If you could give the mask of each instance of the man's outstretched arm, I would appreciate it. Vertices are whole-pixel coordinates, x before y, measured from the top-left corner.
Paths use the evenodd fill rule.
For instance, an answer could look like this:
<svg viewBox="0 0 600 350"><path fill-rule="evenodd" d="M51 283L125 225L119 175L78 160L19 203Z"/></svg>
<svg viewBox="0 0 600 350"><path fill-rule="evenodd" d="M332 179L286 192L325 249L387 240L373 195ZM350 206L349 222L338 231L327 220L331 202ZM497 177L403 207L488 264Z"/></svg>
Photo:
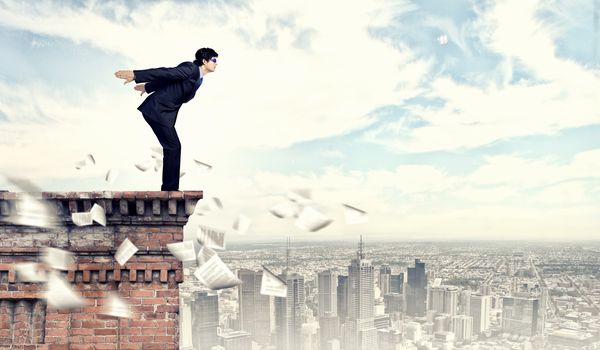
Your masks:
<svg viewBox="0 0 600 350"><path fill-rule="evenodd" d="M165 83L187 79L194 74L194 70L198 67L192 63L183 63L178 66L173 68L158 68L142 70L133 70L134 79L137 83L144 82L148 82Z"/></svg>

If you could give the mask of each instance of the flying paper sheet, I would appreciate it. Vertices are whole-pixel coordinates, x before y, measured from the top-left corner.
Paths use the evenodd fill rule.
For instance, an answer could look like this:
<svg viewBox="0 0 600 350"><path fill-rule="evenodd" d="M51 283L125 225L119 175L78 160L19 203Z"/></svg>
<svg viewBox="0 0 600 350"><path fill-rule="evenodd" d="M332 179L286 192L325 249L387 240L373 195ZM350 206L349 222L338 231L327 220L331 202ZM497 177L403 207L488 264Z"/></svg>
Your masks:
<svg viewBox="0 0 600 350"><path fill-rule="evenodd" d="M163 148L161 147L152 147L150 148L152 152L161 156L163 156L164 152L163 153Z"/></svg>
<svg viewBox="0 0 600 350"><path fill-rule="evenodd" d="M95 159L92 154L87 154L84 159L76 162L75 164L75 168L78 170L84 167L89 164L95 165Z"/></svg>
<svg viewBox="0 0 600 350"><path fill-rule="evenodd" d="M119 174L119 171L116 169L109 169L107 173L106 172L105 180L107 183L112 184L114 183Z"/></svg>
<svg viewBox="0 0 600 350"><path fill-rule="evenodd" d="M217 254L216 253L215 251L205 246L203 246L200 250L197 256L197 262L198 266L200 266L207 262L212 257Z"/></svg>
<svg viewBox="0 0 600 350"><path fill-rule="evenodd" d="M41 270L39 265L36 263L30 262L32 263L20 263L16 264L15 268L17 272L19 279L23 282L35 283L40 282L46 282L47 278L44 271Z"/></svg>
<svg viewBox="0 0 600 350"><path fill-rule="evenodd" d="M205 263L198 267L194 273L194 276L203 284L212 290L216 290L234 287L242 283L223 262L216 253Z"/></svg>
<svg viewBox="0 0 600 350"><path fill-rule="evenodd" d="M284 298L287 297L287 287L286 282L282 280L264 266L262 266L263 272L261 283L260 294L267 295Z"/></svg>
<svg viewBox="0 0 600 350"><path fill-rule="evenodd" d="M141 171L145 172L146 171L152 167L154 166L155 162L154 160L145 160L145 161L138 163L135 164L135 167Z"/></svg>
<svg viewBox="0 0 600 350"><path fill-rule="evenodd" d="M368 223L368 217L366 212L362 210L352 206L346 204L342 204L344 207L345 219L346 223L350 225Z"/></svg>
<svg viewBox="0 0 600 350"><path fill-rule="evenodd" d="M212 169L212 166L208 164L195 159L194 158L194 162L199 166L199 168L205 171L208 171Z"/></svg>
<svg viewBox="0 0 600 350"><path fill-rule="evenodd" d="M60 270L68 270L68 265L73 262L73 255L71 252L56 248L50 247L46 247L43 249L44 253L42 259L46 264L52 268Z"/></svg>
<svg viewBox="0 0 600 350"><path fill-rule="evenodd" d="M270 208L270 212L275 216L279 218L289 218L296 217L300 211L300 207L297 203L289 201L284 201Z"/></svg>
<svg viewBox="0 0 600 350"><path fill-rule="evenodd" d="M297 203L301 205L305 205L311 201L311 193L310 189L298 189L289 191L287 195L290 200Z"/></svg>
<svg viewBox="0 0 600 350"><path fill-rule="evenodd" d="M225 250L225 230L223 230L203 225L200 225L197 231L197 238L200 243L209 248L221 250Z"/></svg>
<svg viewBox="0 0 600 350"><path fill-rule="evenodd" d="M106 302L100 313L101 314L117 317L126 318L131 318L131 311L128 304L121 298L117 294L111 293L108 297Z"/></svg>
<svg viewBox="0 0 600 350"><path fill-rule="evenodd" d="M50 273L47 285L47 290L44 295L49 305L50 305L58 309L70 309L85 306L86 302L76 293L72 290L69 284L56 274Z"/></svg>
<svg viewBox="0 0 600 350"><path fill-rule="evenodd" d="M245 235L251 223L251 219L247 216L242 214L240 214L236 219L233 224L232 228L239 234L241 235Z"/></svg>
<svg viewBox="0 0 600 350"><path fill-rule="evenodd" d="M180 173L179 177L181 178L187 173L183 171L181 172Z"/></svg>
<svg viewBox="0 0 600 350"><path fill-rule="evenodd" d="M219 198L215 197L211 197L211 198L199 200L196 205L194 212L198 215L207 215L209 212L214 211L222 210L223 206L222 202Z"/></svg>
<svg viewBox="0 0 600 350"><path fill-rule="evenodd" d="M161 159L156 159L155 165L154 166L154 170L155 172L159 172L162 169L163 165L163 160Z"/></svg>
<svg viewBox="0 0 600 350"><path fill-rule="evenodd" d="M36 198L32 195L27 193L22 193L16 202L16 210L15 214L6 220L15 224L20 225L42 227L49 228L57 225L56 209L51 206L48 202L41 199ZM20 178L6 177L7 181L15 186L22 192L41 192L41 189L27 179Z"/></svg>
<svg viewBox="0 0 600 350"><path fill-rule="evenodd" d="M94 204L91 209L90 212L92 220L102 225L102 226L106 226L106 216L104 208L97 204Z"/></svg>
<svg viewBox="0 0 600 350"><path fill-rule="evenodd" d="M327 217L310 206L305 206L301 212L295 222L296 226L302 229L310 232L314 232L319 230L329 225L333 220Z"/></svg>
<svg viewBox="0 0 600 350"><path fill-rule="evenodd" d="M90 212L84 212L80 213L71 213L71 217L73 222L76 226L88 226L93 224L93 220L92 215Z"/></svg>
<svg viewBox="0 0 600 350"><path fill-rule="evenodd" d="M191 241L183 241L185 242L172 243L167 245L168 250L179 260L183 262L186 261L196 261L196 256L194 247L194 243Z"/></svg>
<svg viewBox="0 0 600 350"><path fill-rule="evenodd" d="M122 266L124 266L129 259L138 251L138 249L127 237L121 244L115 254L115 260Z"/></svg>

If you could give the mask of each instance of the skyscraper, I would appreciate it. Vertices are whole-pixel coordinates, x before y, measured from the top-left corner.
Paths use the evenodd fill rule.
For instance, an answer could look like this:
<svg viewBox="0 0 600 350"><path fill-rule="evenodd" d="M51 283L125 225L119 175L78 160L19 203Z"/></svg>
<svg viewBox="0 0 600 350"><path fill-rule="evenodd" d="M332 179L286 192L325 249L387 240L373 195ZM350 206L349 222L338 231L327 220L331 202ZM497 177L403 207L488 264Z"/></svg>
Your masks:
<svg viewBox="0 0 600 350"><path fill-rule="evenodd" d="M479 334L488 330L490 326L491 297L487 295L474 294L470 296L470 314L473 318L473 330L474 334Z"/></svg>
<svg viewBox="0 0 600 350"><path fill-rule="evenodd" d="M392 293L404 294L404 273L400 273L396 275L390 275L390 288L389 292Z"/></svg>
<svg viewBox="0 0 600 350"><path fill-rule="evenodd" d="M218 335L221 341L221 345L227 350L252 350L251 334L247 332L243 331L228 331Z"/></svg>
<svg viewBox="0 0 600 350"><path fill-rule="evenodd" d="M244 269L238 270L238 276L242 283L238 288L239 312L240 314L241 328L250 333L253 340L260 344L268 344L270 339L270 320L271 306L270 297L260 293L263 272Z"/></svg>
<svg viewBox="0 0 600 350"><path fill-rule="evenodd" d="M349 298L348 309L348 317L345 326L346 335L344 338L345 343L344 350L371 350L377 348L377 331L374 324L374 270L371 260L365 259L363 251L362 236L356 256L348 267L348 294Z"/></svg>
<svg viewBox="0 0 600 350"><path fill-rule="evenodd" d="M287 298L275 297L275 315L277 346L277 350L301 350L302 344L302 325L303 321L302 314L305 304L305 297L304 278L296 273L288 273L286 268L286 271L278 277L287 282Z"/></svg>
<svg viewBox="0 0 600 350"><path fill-rule="evenodd" d="M337 295L338 279L338 275L331 269L329 269L318 273L318 288L319 306L318 310L320 334L320 344L321 348L325 349L329 341L335 339L339 338L339 320L337 315L338 301Z"/></svg>
<svg viewBox="0 0 600 350"><path fill-rule="evenodd" d="M459 307L458 313L460 314L469 316L470 314L470 301L471 291L467 290L463 290L460 294L460 298Z"/></svg>
<svg viewBox="0 0 600 350"><path fill-rule="evenodd" d="M408 275L407 300L407 314L413 316L424 316L426 309L426 293L427 279L425 269L425 264L418 259L415 259L415 268L408 267L407 271Z"/></svg>
<svg viewBox="0 0 600 350"><path fill-rule="evenodd" d="M345 321L348 315L348 276L344 275L338 275L337 294L337 313L341 323L345 323Z"/></svg>
<svg viewBox="0 0 600 350"><path fill-rule="evenodd" d="M192 330L193 348L199 350L209 350L214 346L219 345L217 333L217 329L219 321L218 304L218 295L212 291L196 291L192 293L194 300L192 306Z"/></svg>
<svg viewBox="0 0 600 350"><path fill-rule="evenodd" d="M533 336L538 333L539 301L537 298L514 297L503 297L502 322L502 330L503 332L527 336Z"/></svg>
<svg viewBox="0 0 600 350"><path fill-rule="evenodd" d="M388 265L382 265L380 266L379 275L378 286L380 290L381 294L382 297L389 293L390 293L390 287L391 267Z"/></svg>
<svg viewBox="0 0 600 350"><path fill-rule="evenodd" d="M473 319L471 316L461 315L451 316L451 331L455 334L456 340L462 341L465 340L470 340L472 336L473 330Z"/></svg>
<svg viewBox="0 0 600 350"><path fill-rule="evenodd" d="M446 287L444 294L444 305L443 312L453 316L457 314L458 307L459 293L458 288L454 287Z"/></svg>

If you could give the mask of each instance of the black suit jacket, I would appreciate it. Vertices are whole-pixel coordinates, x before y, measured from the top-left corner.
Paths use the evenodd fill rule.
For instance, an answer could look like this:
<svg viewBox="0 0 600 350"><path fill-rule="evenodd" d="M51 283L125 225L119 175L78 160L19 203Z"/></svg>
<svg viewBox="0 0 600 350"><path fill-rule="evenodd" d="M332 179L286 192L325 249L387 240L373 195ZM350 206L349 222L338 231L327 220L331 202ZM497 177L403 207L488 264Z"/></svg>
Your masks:
<svg viewBox="0 0 600 350"><path fill-rule="evenodd" d="M203 81L200 77L199 66L191 62L184 62L173 68L160 68L141 70L134 70L135 83L145 83L145 90L149 95L138 108L145 117L163 125L173 127L176 121L178 112L182 104L187 102L193 98L197 89Z"/></svg>

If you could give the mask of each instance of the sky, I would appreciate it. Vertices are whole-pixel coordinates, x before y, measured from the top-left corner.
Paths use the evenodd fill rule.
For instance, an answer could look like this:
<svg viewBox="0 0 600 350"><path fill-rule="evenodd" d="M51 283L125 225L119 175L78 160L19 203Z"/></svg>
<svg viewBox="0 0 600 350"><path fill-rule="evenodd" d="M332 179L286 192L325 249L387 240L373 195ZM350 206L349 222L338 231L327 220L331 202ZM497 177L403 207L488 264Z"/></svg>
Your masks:
<svg viewBox="0 0 600 350"><path fill-rule="evenodd" d="M313 1L238 0L228 1L0 1L0 174L32 180L44 191L160 190L161 175L153 170L142 172L133 165L151 159L151 147L160 146L136 108L144 98L112 75L116 70L170 67L193 60L196 49L209 46L219 52L217 71L207 76L195 98L181 108L176 126L183 146L181 190L203 190L206 198L219 197L225 208L218 218L192 217L191 226L211 219L223 225L243 213L253 221L246 235L230 234L228 240L263 239L354 239L429 240L499 239L566 240L597 240L600 229L600 41L598 31L599 0L409 1ZM307 233L295 226L292 219L277 219L268 209L285 200L289 190L311 189L312 206L335 221L318 232ZM368 212L368 224L346 225L342 202ZM90 153L97 162L78 169L74 165ZM112 185L104 180L109 168L120 173ZM6 178L0 176L0 189L18 191ZM194 159L212 165L210 172L196 166Z"/></svg>

